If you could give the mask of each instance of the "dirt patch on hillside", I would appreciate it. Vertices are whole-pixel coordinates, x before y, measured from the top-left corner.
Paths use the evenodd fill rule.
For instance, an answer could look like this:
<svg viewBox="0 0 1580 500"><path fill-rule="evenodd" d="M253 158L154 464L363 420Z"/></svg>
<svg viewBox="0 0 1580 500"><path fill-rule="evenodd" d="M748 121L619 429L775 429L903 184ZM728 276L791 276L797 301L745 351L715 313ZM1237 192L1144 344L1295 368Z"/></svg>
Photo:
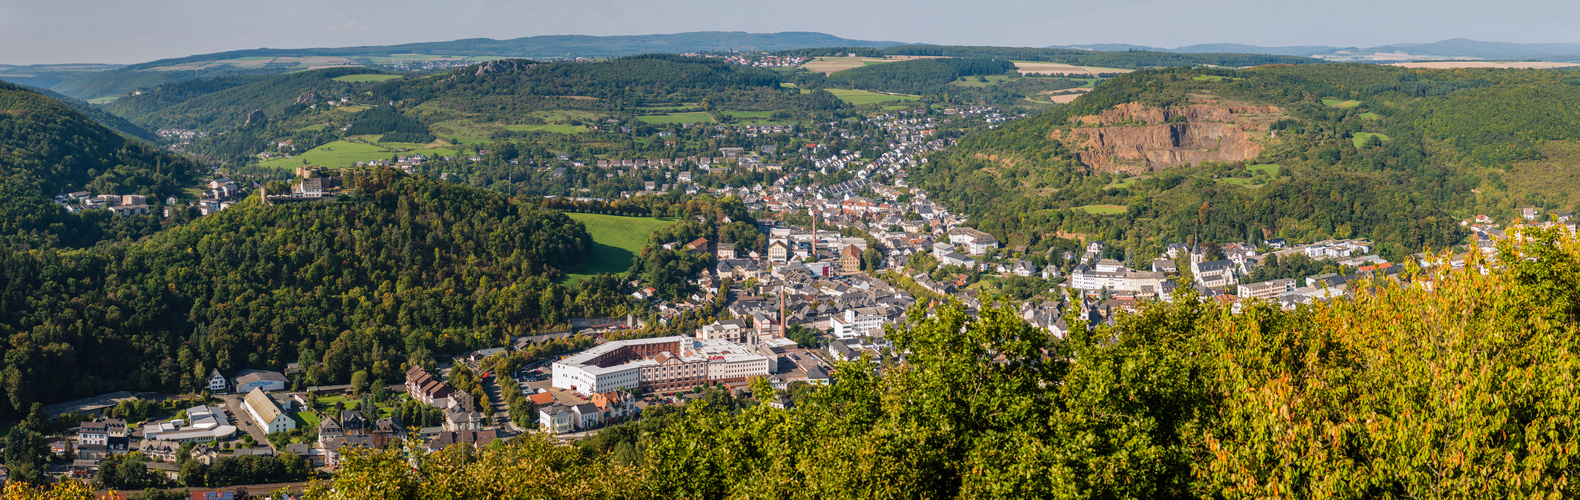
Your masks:
<svg viewBox="0 0 1580 500"><path fill-rule="evenodd" d="M1260 155L1265 148L1258 140L1266 137L1270 124L1283 115L1281 108L1267 106L1208 105L1202 104L1161 108L1152 108L1135 102L1122 104L1100 114L1071 118L1073 128L1054 131L1049 138L1060 141L1077 153L1083 164L1099 171L1139 174L1166 168L1196 164L1204 161L1227 162L1250 160Z"/></svg>

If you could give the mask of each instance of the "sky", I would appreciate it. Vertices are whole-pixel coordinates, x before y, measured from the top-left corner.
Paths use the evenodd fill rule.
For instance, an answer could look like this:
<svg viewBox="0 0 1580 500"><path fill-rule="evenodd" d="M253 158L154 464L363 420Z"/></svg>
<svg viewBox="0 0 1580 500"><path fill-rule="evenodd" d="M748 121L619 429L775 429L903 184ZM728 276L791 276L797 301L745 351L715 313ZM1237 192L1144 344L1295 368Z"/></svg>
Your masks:
<svg viewBox="0 0 1580 500"><path fill-rule="evenodd" d="M1302 45L1367 46L1464 38L1486 41L1580 43L1580 2L1519 0L1330 0L1322 2L1275 0L811 0L764 2L752 0L583 0L561 1L523 0L355 0L0 0L0 64L93 63L125 64L238 49L360 46L477 38L503 39L542 35L623 35L709 31L815 31L853 39L965 45L1034 46L1125 43L1169 48L1202 43L1240 43L1268 46Z"/></svg>

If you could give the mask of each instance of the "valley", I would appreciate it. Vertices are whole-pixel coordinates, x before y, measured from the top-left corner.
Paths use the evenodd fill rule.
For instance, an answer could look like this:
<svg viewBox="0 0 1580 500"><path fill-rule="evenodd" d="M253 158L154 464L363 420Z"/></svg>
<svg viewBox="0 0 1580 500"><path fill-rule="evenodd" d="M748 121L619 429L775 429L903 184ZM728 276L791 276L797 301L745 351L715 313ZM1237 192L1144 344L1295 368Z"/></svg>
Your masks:
<svg viewBox="0 0 1580 500"><path fill-rule="evenodd" d="M1471 492L1483 476L1420 478L1420 464L1536 479L1516 492L1568 492L1567 382L1580 364L1573 329L1577 191L1569 181L1580 146L1580 87L1566 71L1509 67L1337 64L1283 55L912 45L883 42L532 59L449 46L210 54L63 76L52 86L114 100L101 104L0 83L0 239L0 409L6 470L17 487L169 490L283 483L308 497L828 497L1279 496L1408 496L1443 482Z"/></svg>

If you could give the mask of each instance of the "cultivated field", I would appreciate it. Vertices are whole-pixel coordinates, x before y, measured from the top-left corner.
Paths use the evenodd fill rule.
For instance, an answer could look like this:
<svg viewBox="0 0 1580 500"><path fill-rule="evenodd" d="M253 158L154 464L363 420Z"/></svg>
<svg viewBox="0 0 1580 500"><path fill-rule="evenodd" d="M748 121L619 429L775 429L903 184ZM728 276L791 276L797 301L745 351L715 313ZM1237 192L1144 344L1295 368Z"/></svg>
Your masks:
<svg viewBox="0 0 1580 500"><path fill-rule="evenodd" d="M1017 66L1017 71L1023 74L1087 74L1096 79L1098 73L1127 73L1133 70L1111 68L1083 67L1060 63L1025 61L1011 61Z"/></svg>
<svg viewBox="0 0 1580 500"><path fill-rule="evenodd" d="M880 58L848 57L824 57L812 59L801 66L812 72L822 72L826 74L864 66L870 63L879 64L894 61Z"/></svg>
<svg viewBox="0 0 1580 500"><path fill-rule="evenodd" d="M599 274L622 274L630 268L632 261L639 253L652 231L674 224L676 220L641 217L627 217L597 214L567 213L569 217L583 223L594 241L593 247L580 272L567 274L568 282L575 282Z"/></svg>
<svg viewBox="0 0 1580 500"><path fill-rule="evenodd" d="M1075 93L1056 95L1050 95L1046 96L1047 101L1059 104L1067 104L1073 101L1085 93L1092 89L1086 88L1077 88L1075 89L1068 89L1057 92L1073 92Z"/></svg>
<svg viewBox="0 0 1580 500"><path fill-rule="evenodd" d="M1341 108L1352 108L1357 107L1361 104L1359 101L1351 100L1342 100L1331 98L1325 98L1321 100L1324 105Z"/></svg>
<svg viewBox="0 0 1580 500"><path fill-rule="evenodd" d="M1438 69L1471 68L1517 69L1548 69L1574 67L1580 66L1580 63L1557 62L1521 61L1436 61L1429 62L1395 63L1394 66L1413 68Z"/></svg>

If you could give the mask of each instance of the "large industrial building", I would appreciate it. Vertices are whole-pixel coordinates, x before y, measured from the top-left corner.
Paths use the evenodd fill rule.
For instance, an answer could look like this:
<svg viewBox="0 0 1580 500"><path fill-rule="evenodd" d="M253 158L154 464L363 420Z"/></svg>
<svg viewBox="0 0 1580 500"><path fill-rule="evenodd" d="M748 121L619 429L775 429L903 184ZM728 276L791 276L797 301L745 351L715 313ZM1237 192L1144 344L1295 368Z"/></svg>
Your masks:
<svg viewBox="0 0 1580 500"><path fill-rule="evenodd" d="M618 390L633 390L641 393L682 391L706 384L743 382L754 376L767 376L770 372L770 358L761 354L756 346L739 344L722 340L698 340L691 337L675 336L609 342L553 363L552 386L588 395Z"/></svg>

